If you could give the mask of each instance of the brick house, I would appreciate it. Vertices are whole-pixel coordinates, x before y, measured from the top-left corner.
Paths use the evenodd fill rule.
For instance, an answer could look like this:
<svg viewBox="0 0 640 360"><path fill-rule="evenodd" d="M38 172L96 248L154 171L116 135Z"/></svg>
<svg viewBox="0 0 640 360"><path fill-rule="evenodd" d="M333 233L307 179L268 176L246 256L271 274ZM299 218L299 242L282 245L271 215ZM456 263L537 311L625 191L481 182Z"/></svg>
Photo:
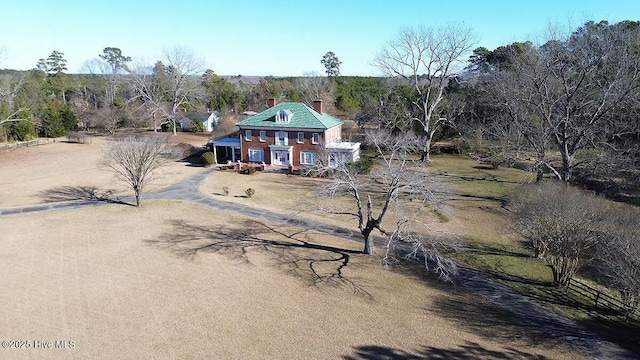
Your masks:
<svg viewBox="0 0 640 360"><path fill-rule="evenodd" d="M320 160L318 156L326 156L328 164L334 164L338 161L358 160L359 156L360 143L341 142L341 134L343 121L323 112L321 101L314 101L313 109L302 103L287 102L276 104L274 99L269 99L269 108L236 124L240 129L240 154L242 162L257 163L263 163L276 166L287 166L314 165Z"/></svg>

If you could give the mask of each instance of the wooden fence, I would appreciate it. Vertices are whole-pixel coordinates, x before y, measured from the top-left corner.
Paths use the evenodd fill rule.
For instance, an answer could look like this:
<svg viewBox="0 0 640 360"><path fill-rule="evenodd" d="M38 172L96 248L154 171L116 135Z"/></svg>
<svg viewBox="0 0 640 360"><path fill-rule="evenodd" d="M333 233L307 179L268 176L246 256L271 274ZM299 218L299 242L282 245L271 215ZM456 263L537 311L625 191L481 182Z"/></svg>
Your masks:
<svg viewBox="0 0 640 360"><path fill-rule="evenodd" d="M629 321L631 319L640 322L640 309L636 306L635 308L631 309L619 299L611 296L580 281L572 279L567 290L579 294L585 298L592 300L595 307L598 308L610 309L619 312L625 316L625 321Z"/></svg>

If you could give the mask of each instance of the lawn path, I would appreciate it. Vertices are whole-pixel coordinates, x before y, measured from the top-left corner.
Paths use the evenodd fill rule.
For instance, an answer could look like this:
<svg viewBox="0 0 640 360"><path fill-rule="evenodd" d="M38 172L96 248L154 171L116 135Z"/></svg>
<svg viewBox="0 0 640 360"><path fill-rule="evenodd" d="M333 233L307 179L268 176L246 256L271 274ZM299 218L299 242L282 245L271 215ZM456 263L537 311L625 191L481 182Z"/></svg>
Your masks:
<svg viewBox="0 0 640 360"><path fill-rule="evenodd" d="M575 323L543 307L531 299L495 282L477 271L461 268L456 282L468 290L482 296L528 322L541 328L555 338L560 339L573 346L584 354L595 359L640 359L640 356L604 340L598 335ZM335 227L316 221L301 219L241 204L218 201L199 192L198 184L217 169L211 168L202 171L178 183L156 191L144 194L142 199L164 199L189 201L221 210L234 212L257 219L307 228L311 230L336 236L352 241L362 242L362 237L358 232L351 229ZM126 203L134 201L132 196L120 199L110 200L87 200L72 202L46 204L0 210L0 216L79 208L109 203ZM384 246L379 242L376 246Z"/></svg>

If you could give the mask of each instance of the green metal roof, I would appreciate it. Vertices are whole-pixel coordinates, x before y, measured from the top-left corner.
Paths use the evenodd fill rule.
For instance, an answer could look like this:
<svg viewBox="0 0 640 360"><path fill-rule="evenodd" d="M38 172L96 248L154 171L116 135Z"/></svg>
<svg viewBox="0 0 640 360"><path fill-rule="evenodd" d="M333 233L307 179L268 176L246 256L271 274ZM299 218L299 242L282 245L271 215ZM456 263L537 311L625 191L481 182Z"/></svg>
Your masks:
<svg viewBox="0 0 640 360"><path fill-rule="evenodd" d="M277 128L294 128L317 129L328 129L344 123L343 121L325 113L320 114L303 103L284 102L278 104L273 107L269 108L262 112L237 123L236 125L240 127L254 127ZM291 114L289 123L276 122L275 115L281 110L289 111Z"/></svg>

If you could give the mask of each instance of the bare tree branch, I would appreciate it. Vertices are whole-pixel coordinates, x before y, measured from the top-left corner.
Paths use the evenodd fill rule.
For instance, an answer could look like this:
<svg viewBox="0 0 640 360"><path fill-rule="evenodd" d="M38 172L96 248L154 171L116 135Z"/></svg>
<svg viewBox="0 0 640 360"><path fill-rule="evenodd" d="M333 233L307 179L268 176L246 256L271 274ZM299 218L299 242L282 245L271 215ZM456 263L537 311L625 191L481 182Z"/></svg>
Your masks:
<svg viewBox="0 0 640 360"><path fill-rule="evenodd" d="M436 131L445 123L438 114L438 110L443 99L446 86L455 74L456 66L461 63L464 55L469 52L476 41L472 29L459 25L451 25L436 29L424 27L416 28L405 28L379 52L374 61L375 65L387 76L400 79L412 86L417 95L412 101L415 108L419 110L421 117L413 119L421 126L423 140L421 150L421 160L429 160L431 143Z"/></svg>

